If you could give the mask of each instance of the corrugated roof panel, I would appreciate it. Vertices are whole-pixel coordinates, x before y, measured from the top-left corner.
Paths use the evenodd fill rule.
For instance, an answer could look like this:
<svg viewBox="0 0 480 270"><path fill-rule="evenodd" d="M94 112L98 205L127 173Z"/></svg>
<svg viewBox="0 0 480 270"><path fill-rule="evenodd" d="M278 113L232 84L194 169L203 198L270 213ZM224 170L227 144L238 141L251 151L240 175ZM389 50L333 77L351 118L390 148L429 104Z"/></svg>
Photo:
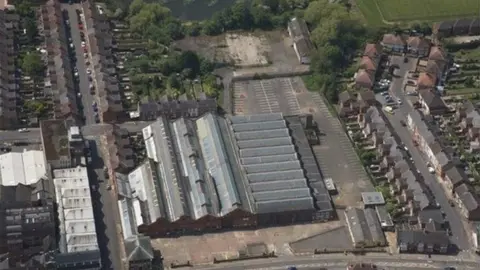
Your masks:
<svg viewBox="0 0 480 270"><path fill-rule="evenodd" d="M290 137L284 137L280 138L261 139L251 140L237 141L237 146L241 149L255 148L264 147L283 146L284 145L292 145L292 142Z"/></svg>
<svg viewBox="0 0 480 270"><path fill-rule="evenodd" d="M277 155L267 156L255 157L241 158L241 161L243 165L247 165L263 163L281 162L290 161L297 161L298 159L296 154L288 154L284 155Z"/></svg>
<svg viewBox="0 0 480 270"><path fill-rule="evenodd" d="M197 162L197 158L190 140L191 136L188 129L184 118L181 118L173 123L173 128L175 132L175 137L181 160L181 166L183 170L183 175L187 177L191 188L190 193L193 206L193 212L196 219L198 219L206 215L211 213L211 207L210 198L205 193L205 189L203 179L203 169L200 162Z"/></svg>
<svg viewBox="0 0 480 270"><path fill-rule="evenodd" d="M282 128L280 129L275 129L263 131L256 131L236 132L234 137L238 140L236 141L248 140L261 139L265 139L281 137L289 137L289 133L287 128Z"/></svg>
<svg viewBox="0 0 480 270"><path fill-rule="evenodd" d="M307 210L311 209L312 211L315 209L312 196L308 198L297 198L289 200L268 201L260 202L256 203L257 207L257 213L268 213L285 212L290 211Z"/></svg>
<svg viewBox="0 0 480 270"><path fill-rule="evenodd" d="M272 130L276 129L285 128L286 126L285 121L281 120L280 121L264 122L246 123L240 124L236 124L232 125L234 131L237 132L249 131L266 130Z"/></svg>
<svg viewBox="0 0 480 270"><path fill-rule="evenodd" d="M304 188L306 185L306 180L303 178L301 179L286 180L280 181L275 181L263 182L251 183L250 186L252 192L262 192L276 190L289 190L293 189Z"/></svg>
<svg viewBox="0 0 480 270"><path fill-rule="evenodd" d="M283 116L282 113L272 113L268 114L264 114L246 115L232 116L230 117L230 121L234 124L244 123L263 122L275 121L279 120L283 120Z"/></svg>
<svg viewBox="0 0 480 270"><path fill-rule="evenodd" d="M247 179L252 183L270 181L277 181L293 179L299 179L304 178L303 170L294 170L290 171L272 172L264 173L248 174Z"/></svg>
<svg viewBox="0 0 480 270"><path fill-rule="evenodd" d="M196 120L197 131L206 167L209 173L212 177L216 185L221 206L221 214L223 215L228 213L235 207L241 204L234 182L232 173L229 162L226 156L222 139L220 137L220 131L215 118L210 114L208 114Z"/></svg>
<svg viewBox="0 0 480 270"><path fill-rule="evenodd" d="M289 200L290 199L301 198L306 197L311 198L310 191L308 188L304 187L304 188L295 189L283 190L278 190L261 192L257 192L253 193L253 196L256 202L267 201Z"/></svg>
<svg viewBox="0 0 480 270"><path fill-rule="evenodd" d="M298 161L288 161L286 162L270 163L249 165L245 165L244 168L248 175L249 174L267 172L288 171L290 170L301 169L300 162Z"/></svg>
<svg viewBox="0 0 480 270"><path fill-rule="evenodd" d="M241 158L252 157L279 155L295 154L295 149L293 145L289 145L287 146L283 146L265 147L253 149L243 149L239 150Z"/></svg>

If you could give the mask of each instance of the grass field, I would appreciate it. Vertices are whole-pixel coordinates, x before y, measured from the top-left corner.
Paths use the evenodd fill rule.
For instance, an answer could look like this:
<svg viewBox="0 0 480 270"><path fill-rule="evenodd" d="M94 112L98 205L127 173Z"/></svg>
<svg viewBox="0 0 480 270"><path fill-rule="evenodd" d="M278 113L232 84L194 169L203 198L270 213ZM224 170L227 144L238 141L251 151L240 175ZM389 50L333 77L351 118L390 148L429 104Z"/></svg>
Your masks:
<svg viewBox="0 0 480 270"><path fill-rule="evenodd" d="M356 0L357 5L369 24L375 25L379 25L387 23L417 21L437 21L456 18L478 16L480 11L480 0Z"/></svg>

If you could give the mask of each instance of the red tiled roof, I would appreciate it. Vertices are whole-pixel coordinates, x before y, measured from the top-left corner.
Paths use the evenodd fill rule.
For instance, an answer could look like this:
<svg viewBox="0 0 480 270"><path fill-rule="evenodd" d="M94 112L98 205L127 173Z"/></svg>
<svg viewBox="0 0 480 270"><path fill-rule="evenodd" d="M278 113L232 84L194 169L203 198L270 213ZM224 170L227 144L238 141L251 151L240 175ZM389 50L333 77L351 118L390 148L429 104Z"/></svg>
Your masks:
<svg viewBox="0 0 480 270"><path fill-rule="evenodd" d="M367 70L372 71L376 70L377 67L375 62L369 57L367 56L363 56L360 63L360 68L363 69Z"/></svg>
<svg viewBox="0 0 480 270"><path fill-rule="evenodd" d="M443 49L437 46L433 46L435 47L432 47L429 55L429 59L439 61L446 61L446 54Z"/></svg>
<svg viewBox="0 0 480 270"><path fill-rule="evenodd" d="M398 45L400 46L405 45L405 42L403 38L399 35L390 34L386 34L383 36L382 43L385 44L394 45Z"/></svg>
<svg viewBox="0 0 480 270"><path fill-rule="evenodd" d="M379 56L382 52L383 49L381 45L377 44L370 43L366 45L363 56L367 56L371 58L375 58Z"/></svg>
<svg viewBox="0 0 480 270"><path fill-rule="evenodd" d="M436 77L428 73L424 72L421 72L417 80L417 84L419 88L423 89L427 88L431 88L435 86L436 82Z"/></svg>
<svg viewBox="0 0 480 270"><path fill-rule="evenodd" d="M367 70L362 69L360 70L359 70L355 79L355 82L357 86L366 87L364 88L369 88L373 87L374 80L372 72L367 71Z"/></svg>
<svg viewBox="0 0 480 270"><path fill-rule="evenodd" d="M416 36L412 36L407 39L407 45L411 47L418 48L426 48L430 47L430 42L425 39L426 38Z"/></svg>

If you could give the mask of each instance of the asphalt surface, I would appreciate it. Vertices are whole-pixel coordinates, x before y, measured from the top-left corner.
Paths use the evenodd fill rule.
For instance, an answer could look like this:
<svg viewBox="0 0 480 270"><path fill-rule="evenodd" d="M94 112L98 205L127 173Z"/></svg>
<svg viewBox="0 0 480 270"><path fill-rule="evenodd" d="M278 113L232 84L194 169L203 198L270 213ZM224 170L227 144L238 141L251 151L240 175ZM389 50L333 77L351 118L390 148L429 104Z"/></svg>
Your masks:
<svg viewBox="0 0 480 270"><path fill-rule="evenodd" d="M89 167L89 178L91 186L96 186L95 190L92 189L92 195L97 234L102 261L102 269L123 269L121 256L122 252L120 248L122 244L119 240L117 228L117 224L121 224L118 218L117 202L110 190L107 190L108 182L105 178L103 169L104 165L100 152L100 142L97 140L89 140L92 162Z"/></svg>
<svg viewBox="0 0 480 270"><path fill-rule="evenodd" d="M464 260L456 257L444 256L428 258L425 256L403 256L405 255L390 256L386 254L376 256L362 256L356 257L351 255L345 256L342 254L331 254L329 255L321 255L309 257L283 257L268 259L247 260L225 264L221 264L206 266L193 267L193 269L214 270L222 269L229 270L286 270L290 266L295 266L299 270L307 269L318 270L322 268L333 269L346 269L347 265L357 262L372 263L376 264L381 269L386 269L390 270L397 269L444 269L446 266L464 270L469 269L478 269L478 262L474 260Z"/></svg>
<svg viewBox="0 0 480 270"><path fill-rule="evenodd" d="M386 115L393 129L400 139L408 148L416 168L424 178L424 181L430 189L434 196L435 200L446 214L446 218L449 223L452 233L451 240L459 249L466 250L472 248L464 226L463 218L457 210L450 205L449 200L446 196L443 188L437 180L435 175L429 173L427 165L427 159L413 143L411 134L409 130L401 124L401 120L406 121L407 116L413 109L410 103L406 101L403 91L404 83L404 74L410 70L413 60L408 63L403 63L403 58L397 57L396 59L392 59L391 63L397 63L400 67L399 78L394 78L390 87L390 94L402 100L403 104L398 106L393 115L387 114ZM378 94L376 99L385 104L385 99Z"/></svg>
<svg viewBox="0 0 480 270"><path fill-rule="evenodd" d="M92 107L92 103L94 102L94 96L90 94L88 77L87 72L87 66L85 62L84 54L84 50L81 45L81 40L80 33L81 31L78 26L80 22L85 26L82 22L78 21L78 17L76 11L80 9L80 5L78 4L68 5L70 4L62 4L62 9L68 11L68 15L70 23L70 27L72 40L75 47L76 62L76 66L78 70L79 75L78 80L78 90L81 94L81 103L83 108L83 112L85 117L85 124L88 125L95 124L94 111Z"/></svg>
<svg viewBox="0 0 480 270"><path fill-rule="evenodd" d="M0 130L0 141L5 142L18 142L37 143L41 143L40 128L31 128L26 132L20 132L13 130ZM101 135L113 127L109 124L96 124L82 127L82 134L86 137L97 136ZM131 133L136 133L141 132L142 129L152 122L141 121L136 122L126 122L117 126L127 129Z"/></svg>

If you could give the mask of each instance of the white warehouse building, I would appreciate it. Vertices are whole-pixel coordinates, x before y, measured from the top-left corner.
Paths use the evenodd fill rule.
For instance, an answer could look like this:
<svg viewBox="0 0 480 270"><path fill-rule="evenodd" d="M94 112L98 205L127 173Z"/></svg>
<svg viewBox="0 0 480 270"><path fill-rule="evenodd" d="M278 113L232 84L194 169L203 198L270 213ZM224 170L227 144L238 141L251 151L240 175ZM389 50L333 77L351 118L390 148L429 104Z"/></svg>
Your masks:
<svg viewBox="0 0 480 270"><path fill-rule="evenodd" d="M53 170L53 178L58 208L60 228L60 235L59 248L61 253L68 253L99 250L96 233L93 209L88 176L86 167L77 167L75 168L69 168Z"/></svg>

